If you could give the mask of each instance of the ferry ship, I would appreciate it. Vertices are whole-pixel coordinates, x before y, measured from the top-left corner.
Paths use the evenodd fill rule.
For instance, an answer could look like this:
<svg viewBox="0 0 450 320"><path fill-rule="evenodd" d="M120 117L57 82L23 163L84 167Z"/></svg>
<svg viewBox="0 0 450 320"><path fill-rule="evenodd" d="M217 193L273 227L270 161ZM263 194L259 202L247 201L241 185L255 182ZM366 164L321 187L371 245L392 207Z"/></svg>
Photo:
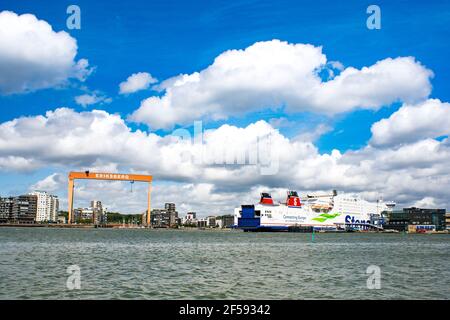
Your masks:
<svg viewBox="0 0 450 320"><path fill-rule="evenodd" d="M239 208L235 208L234 215L234 221L235 227L248 231L301 231L326 230L345 231L375 229L382 229L384 213L391 211L396 204L393 202L384 202L381 200L374 202L369 202L358 197L346 194L342 194L338 195L335 189L332 194L318 195L308 195L300 199L296 191L288 191L285 203L275 203L269 193L262 193L259 203L254 205L243 205Z"/></svg>

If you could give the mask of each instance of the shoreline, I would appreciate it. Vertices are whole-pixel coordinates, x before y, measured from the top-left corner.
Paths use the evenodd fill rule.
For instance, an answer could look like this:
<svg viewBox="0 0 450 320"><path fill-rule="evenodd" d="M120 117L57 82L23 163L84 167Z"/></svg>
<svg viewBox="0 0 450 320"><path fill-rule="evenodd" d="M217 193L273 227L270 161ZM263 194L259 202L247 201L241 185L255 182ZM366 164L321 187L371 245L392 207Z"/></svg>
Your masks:
<svg viewBox="0 0 450 320"><path fill-rule="evenodd" d="M156 228L134 227L124 227L121 225L110 225L99 227L94 226L96 225L78 225L74 224L70 225L66 224L0 224L0 228L41 228L64 229L110 229L133 230L141 230L145 229L158 230L185 231L194 231L192 230L210 232L244 232L243 230L230 228L192 228L188 227L178 228ZM346 234L350 233L365 234L413 234L436 235L449 235L450 232L446 231L438 231L422 233L408 232L393 232L390 230L385 230L383 231L357 231L349 232L341 231L343 232L329 231L316 231L315 234L333 234L340 233ZM311 232L274 232L277 233L313 233ZM253 233L269 233L267 232L250 232Z"/></svg>

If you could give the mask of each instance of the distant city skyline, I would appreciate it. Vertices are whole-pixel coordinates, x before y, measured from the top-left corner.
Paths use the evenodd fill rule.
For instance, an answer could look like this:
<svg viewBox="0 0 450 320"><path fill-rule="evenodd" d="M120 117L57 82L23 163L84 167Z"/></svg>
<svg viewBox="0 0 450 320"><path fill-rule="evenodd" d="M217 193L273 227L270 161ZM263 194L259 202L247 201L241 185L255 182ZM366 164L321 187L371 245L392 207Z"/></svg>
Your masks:
<svg viewBox="0 0 450 320"><path fill-rule="evenodd" d="M448 3L438 1L418 2L378 1L382 19L379 29L368 29L368 4L357 1L330 3L326 1L161 1L111 2L107 4L89 1L76 1L81 13L78 29L69 18L68 3L45 1L2 1L0 8L0 122L0 196L25 194L33 190L45 190L58 196L61 210L67 210L67 175L69 171L127 172L153 175L152 208L162 208L166 202L176 202L178 212L196 211L201 218L211 214L232 214L235 206L258 201L260 192L271 192L275 199L284 200L288 188L302 193L337 190L341 193L356 193L371 201L381 198L397 202L400 207L450 208L450 139L450 64ZM100 198L112 212L141 213L146 209L146 185L113 181L76 181L75 206ZM276 165L271 172L260 171L265 160ZM199 125L203 131L194 136Z"/></svg>

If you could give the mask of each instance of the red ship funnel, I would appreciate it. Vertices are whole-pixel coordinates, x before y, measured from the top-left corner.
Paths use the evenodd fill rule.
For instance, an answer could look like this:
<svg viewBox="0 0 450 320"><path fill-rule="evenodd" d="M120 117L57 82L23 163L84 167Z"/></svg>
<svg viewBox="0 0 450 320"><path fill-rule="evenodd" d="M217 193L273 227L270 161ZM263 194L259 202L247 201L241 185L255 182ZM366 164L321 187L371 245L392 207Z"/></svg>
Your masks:
<svg viewBox="0 0 450 320"><path fill-rule="evenodd" d="M267 204L274 205L273 200L270 194L268 193L261 193L261 197L260 202L262 204Z"/></svg>
<svg viewBox="0 0 450 320"><path fill-rule="evenodd" d="M301 205L302 205L299 197L296 191L288 191L286 203L287 206L294 207L301 207Z"/></svg>

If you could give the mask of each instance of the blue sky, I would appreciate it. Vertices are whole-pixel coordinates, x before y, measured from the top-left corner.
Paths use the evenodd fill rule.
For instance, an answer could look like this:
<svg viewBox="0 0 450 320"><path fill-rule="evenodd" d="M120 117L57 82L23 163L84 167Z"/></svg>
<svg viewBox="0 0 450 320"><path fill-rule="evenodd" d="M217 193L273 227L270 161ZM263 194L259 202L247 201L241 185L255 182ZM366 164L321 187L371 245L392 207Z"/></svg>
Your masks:
<svg viewBox="0 0 450 320"><path fill-rule="evenodd" d="M448 60L450 53L450 13L448 1L342 1L338 2L322 1L91 1L16 1L1 1L0 11L7 10L20 14L30 13L50 24L54 31L66 31L77 40L78 49L76 59L86 58L95 70L83 83L73 82L61 88L53 87L26 93L0 95L0 123L24 116L36 116L63 106L71 108L79 112L97 109L120 115L124 120L138 108L142 101L150 96L161 94L148 89L128 95L118 95L118 85L135 72L148 72L160 81L182 74L188 74L205 69L213 63L214 59L226 50L247 48L256 42L277 39L291 43L306 43L322 47L329 61L339 61L346 67L350 66L359 69L387 58L412 56L433 72L431 98L439 98L442 102L450 101L450 67ZM268 122L274 118L288 118L292 124L280 128L280 133L291 139L303 131L313 130L317 124L324 124L331 128L314 142L320 153L329 153L336 148L342 153L364 147L371 138L370 128L374 123L390 116L400 109L403 103L392 103L375 110L353 110L329 116L306 112L288 114L281 108L276 110L264 109L238 116L232 114L225 120L205 122L205 127L212 129L225 124L243 127L262 119ZM6 170L0 183L0 194L19 192L58 169L51 165L23 173ZM111 103L95 104L84 107L77 104L73 98L84 93L82 86L112 99ZM366 9L372 3L381 7L382 25L381 30L369 30L366 26ZM71 3L81 7L81 30L68 30L66 26L66 9ZM144 124L128 121L127 125L133 130L153 131ZM160 129L155 132L163 137L172 130Z"/></svg>
<svg viewBox="0 0 450 320"><path fill-rule="evenodd" d="M128 2L120 1L77 1L82 13L82 30L67 30L65 9L74 1L2 1L1 9L22 13L32 13L51 24L55 30L65 30L78 40L78 57L87 57L96 70L85 83L89 88L100 90L110 96L117 96L117 85L132 73L146 70L159 79L164 79L183 73L190 73L205 68L221 53L229 49L242 49L258 41L279 39L294 43L309 43L322 46L329 59L340 61L345 65L357 67L367 66L386 57L413 56L435 72L432 95L449 101L450 66L447 62L450 50L447 44L449 37L450 14L447 1L377 1L382 10L382 30L367 30L365 10L371 1L348 1L333 4L328 1L135 1ZM0 120L4 121L24 115L36 115L58 106L67 106L81 110L73 98L77 91L48 89L25 95L16 95L0 98L0 106L3 110ZM89 107L127 115L135 109L148 92L139 92L135 96L115 99L112 104ZM362 112L361 119L366 123L379 119L380 115ZM340 141L341 148L350 147L356 143L351 139L347 143ZM325 150L332 148L333 141L324 142L320 145ZM344 117L339 117L338 126L348 127ZM235 119L236 123L247 123L253 119ZM354 123L360 123L356 117Z"/></svg>

